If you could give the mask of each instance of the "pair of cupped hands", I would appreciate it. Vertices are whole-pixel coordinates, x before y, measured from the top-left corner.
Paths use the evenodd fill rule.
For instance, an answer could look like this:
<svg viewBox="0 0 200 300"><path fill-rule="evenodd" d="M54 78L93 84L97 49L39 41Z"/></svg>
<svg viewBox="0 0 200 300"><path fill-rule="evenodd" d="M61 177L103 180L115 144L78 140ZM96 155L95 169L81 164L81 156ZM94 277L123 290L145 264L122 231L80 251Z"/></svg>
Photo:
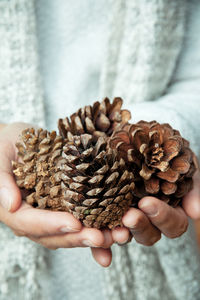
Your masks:
<svg viewBox="0 0 200 300"><path fill-rule="evenodd" d="M122 245L134 238L137 243L147 246L151 246L159 240L162 234L170 238L175 238L180 236L187 230L188 222L188 217L195 219L200 218L200 174L198 170L194 176L194 189L184 197L182 207L173 208L158 199L154 197L145 197L139 201L139 209L131 208L124 216L122 220L124 226L109 230L108 229L101 231L97 229L84 227L79 220L75 219L72 214L65 212L55 212L44 210L36 209L22 201L21 193L15 182L12 171L12 161L17 159L17 151L15 144L22 130L29 127L33 127L32 125L23 123L16 123L9 125L1 125L0 130L0 221L4 223L11 228L15 235L25 237L49 249L81 247L90 247L94 258L101 266L105 267L109 266L112 260L112 256L111 247L114 242Z"/></svg>

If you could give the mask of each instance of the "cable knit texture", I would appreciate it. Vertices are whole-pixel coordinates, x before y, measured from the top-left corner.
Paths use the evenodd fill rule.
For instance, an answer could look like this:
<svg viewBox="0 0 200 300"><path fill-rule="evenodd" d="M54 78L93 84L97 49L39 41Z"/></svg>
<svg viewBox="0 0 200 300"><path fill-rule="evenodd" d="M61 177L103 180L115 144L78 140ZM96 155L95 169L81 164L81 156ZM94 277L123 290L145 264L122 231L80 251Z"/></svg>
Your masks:
<svg viewBox="0 0 200 300"><path fill-rule="evenodd" d="M115 95L120 94L128 102L138 102L156 99L163 94L174 70L176 60L181 48L184 33L186 1L178 0L175 1L155 0L128 1L118 0L115 3L115 10L111 24L110 43L107 54L105 69L102 76L102 87L104 94Z"/></svg>
<svg viewBox="0 0 200 300"><path fill-rule="evenodd" d="M8 1L4 0L0 2L0 80L0 100L1 112L0 121L3 122L24 120L24 122L33 122L41 126L44 125L44 114L41 87L40 86L40 76L38 70L37 42L36 37L35 10L34 5L34 1L20 0L16 0Z"/></svg>
<svg viewBox="0 0 200 300"><path fill-rule="evenodd" d="M190 139L192 148L197 152L199 151L199 132L195 131L194 119L198 129L200 121L197 114L199 99L194 87L191 82L182 84L174 79L174 70L182 47L185 28L185 13L187 8L186 1L182 0L171 1L159 0L113 0L113 7L107 53L101 79L101 94L110 96L115 95L122 95L131 108L135 122L142 118L148 120L154 118L162 122L168 121ZM180 238L175 240L170 240L164 237L154 247L145 247L133 242L126 246L121 247L113 246L113 265L105 271L104 289L106 293L106 299L113 300L198 300L200 293L200 264L192 226L189 231ZM34 0L14 0L10 1L2 0L0 4L0 102L1 106L0 117L1 121L8 121L23 120L43 125L44 119L43 100L38 67ZM44 261L46 251L41 247L24 238L15 237L10 230L1 224L0 229L0 244L1 248L0 265L0 300L8 300L32 300L44 298L37 279L46 269ZM173 86L168 85L172 81L176 82ZM190 97L190 103L186 97Z"/></svg>

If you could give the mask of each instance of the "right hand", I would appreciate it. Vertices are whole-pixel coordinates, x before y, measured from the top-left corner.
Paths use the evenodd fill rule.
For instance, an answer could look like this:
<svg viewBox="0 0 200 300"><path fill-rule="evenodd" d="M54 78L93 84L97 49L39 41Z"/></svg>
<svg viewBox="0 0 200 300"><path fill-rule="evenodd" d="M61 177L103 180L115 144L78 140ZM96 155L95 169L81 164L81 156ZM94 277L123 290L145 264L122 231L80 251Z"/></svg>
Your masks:
<svg viewBox="0 0 200 300"><path fill-rule="evenodd" d="M40 244L49 249L80 247L92 247L92 253L96 261L102 266L107 267L111 262L112 257L110 247L113 242L111 233L109 230L101 231L94 228L87 228L83 226L80 221L76 219L73 215L67 212L55 212L34 208L21 200L21 193L15 182L12 171L12 161L17 159L17 152L15 144L22 130L33 126L29 124L19 123L14 123L16 124L7 125L0 129L0 212L0 221L4 223L11 228L15 235L26 237L35 242Z"/></svg>

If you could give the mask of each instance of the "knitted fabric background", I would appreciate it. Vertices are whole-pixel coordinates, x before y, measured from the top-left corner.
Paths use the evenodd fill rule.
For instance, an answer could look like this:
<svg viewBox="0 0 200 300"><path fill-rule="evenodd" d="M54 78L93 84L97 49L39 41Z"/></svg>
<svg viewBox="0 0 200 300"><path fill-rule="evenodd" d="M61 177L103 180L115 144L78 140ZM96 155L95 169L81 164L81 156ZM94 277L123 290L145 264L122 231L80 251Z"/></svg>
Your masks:
<svg viewBox="0 0 200 300"><path fill-rule="evenodd" d="M37 40L36 35L35 12L34 1L20 0L13 0L11 1L0 1L0 37L1 41L0 46L0 90L1 122L10 122L22 120L29 123L33 122L41 126L44 125L44 114L42 92L40 82L40 75L38 69Z"/></svg>
<svg viewBox="0 0 200 300"><path fill-rule="evenodd" d="M182 130L191 140L193 149L199 152L199 146L197 142L200 134L189 128L199 124L199 119L197 114L198 98L193 85L192 93L189 87L183 93L190 95L190 102L180 93L180 89L166 86L173 80L172 76L182 46L185 24L186 1L142 0L138 1L126 0L127 1L118 0L112 2L113 12L113 19L111 23L107 54L101 79L102 85L101 94L110 96L119 94L124 97L131 107L134 102L140 102L132 107L135 120L141 116L145 119L155 117L159 120L170 120L177 128ZM197 300L200 293L199 276L200 272L199 259L191 228L189 232L177 240L170 240L164 237L155 247L147 248L133 242L127 247L113 247L113 262L112 267L106 270L105 287L108 299L121 300L125 299L146 300L160 300L162 294L162 299L191 300ZM43 101L38 64L34 0L19 0L17 1L0 1L0 34L1 40L0 49L0 101L2 109L0 114L1 122L20 120L42 124L44 119ZM0 299L7 299L42 299L38 280L40 272L45 272L43 261L46 251L41 247L23 238L15 237L10 230L1 225L0 230L0 243L1 247L0 266ZM167 98L148 104L139 104L143 100L155 100L168 91L174 93L164 96ZM188 123L183 121L183 115L187 115ZM181 111L177 113L177 104ZM191 2L197 6L197 1L192 1ZM188 114L188 105L191 109Z"/></svg>
<svg viewBox="0 0 200 300"><path fill-rule="evenodd" d="M128 1L118 0L114 2L114 11L111 25L109 45L103 73L102 74L102 90L105 95L113 96L120 94L128 103L154 100L163 94L170 80L176 64L178 54L180 53L184 33L186 5L186 1L176 0L177 1L152 0Z"/></svg>

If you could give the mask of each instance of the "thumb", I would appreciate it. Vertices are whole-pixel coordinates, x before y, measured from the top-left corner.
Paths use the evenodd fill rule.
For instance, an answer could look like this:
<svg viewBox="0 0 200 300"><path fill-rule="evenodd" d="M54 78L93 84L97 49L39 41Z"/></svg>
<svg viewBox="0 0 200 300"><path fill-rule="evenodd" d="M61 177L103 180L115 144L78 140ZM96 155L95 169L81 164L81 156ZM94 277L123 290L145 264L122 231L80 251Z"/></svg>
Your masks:
<svg viewBox="0 0 200 300"><path fill-rule="evenodd" d="M5 148L5 145L2 145L0 152L0 205L5 209L10 212L14 212L20 207L21 203L21 195L20 191L15 182L12 171L12 165L11 161L14 160L15 156L15 151L13 146L8 144Z"/></svg>
<svg viewBox="0 0 200 300"><path fill-rule="evenodd" d="M188 216L195 220L200 219L200 173L198 170L193 177L194 182L194 186L192 190L184 197L182 205L185 211Z"/></svg>

